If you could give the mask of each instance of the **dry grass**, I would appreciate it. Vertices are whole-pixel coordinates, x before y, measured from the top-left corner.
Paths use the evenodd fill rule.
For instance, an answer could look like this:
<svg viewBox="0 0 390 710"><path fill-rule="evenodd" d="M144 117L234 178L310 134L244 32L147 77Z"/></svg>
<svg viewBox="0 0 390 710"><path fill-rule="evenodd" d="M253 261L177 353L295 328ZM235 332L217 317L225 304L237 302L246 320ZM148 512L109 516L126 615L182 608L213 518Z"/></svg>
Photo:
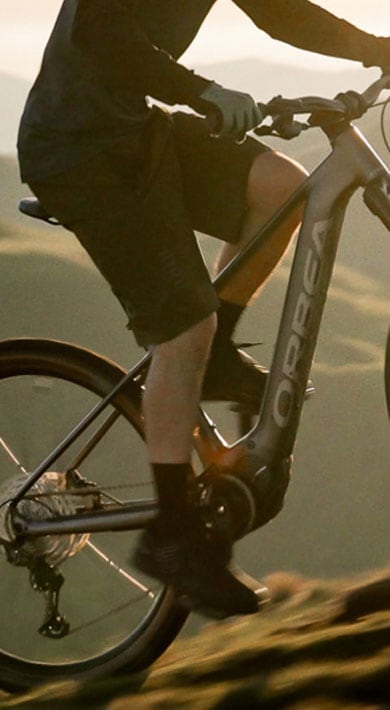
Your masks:
<svg viewBox="0 0 390 710"><path fill-rule="evenodd" d="M197 710L251 708L302 710L348 710L355 708L382 710L390 707L390 572L383 570L374 576L328 582L313 580L309 581L293 575L277 574L266 579L273 597L268 609L255 617L207 624L196 637L175 642L171 648L150 670L149 674L109 679L83 686L72 682L45 686L20 696L11 696L4 692L0 698L0 708L105 708L109 710L151 710L159 708L193 708Z"/></svg>

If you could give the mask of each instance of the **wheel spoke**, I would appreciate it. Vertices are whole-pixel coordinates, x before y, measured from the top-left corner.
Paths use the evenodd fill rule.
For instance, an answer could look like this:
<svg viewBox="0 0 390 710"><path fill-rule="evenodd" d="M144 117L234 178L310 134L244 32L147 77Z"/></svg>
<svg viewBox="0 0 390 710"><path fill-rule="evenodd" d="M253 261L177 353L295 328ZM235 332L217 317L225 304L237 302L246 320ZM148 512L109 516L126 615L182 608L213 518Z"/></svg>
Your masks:
<svg viewBox="0 0 390 710"><path fill-rule="evenodd" d="M127 572L121 567L115 563L112 559L96 546L88 539L87 545L98 557L104 561L107 565L113 569L133 586L137 587L141 591L145 593L146 595L152 599L155 599L155 596L154 592L144 585L138 580Z"/></svg>
<svg viewBox="0 0 390 710"><path fill-rule="evenodd" d="M19 460L8 445L6 443L2 437L0 437L0 445L8 455L9 457L16 465L23 474L28 475L28 471L26 469Z"/></svg>
<svg viewBox="0 0 390 710"><path fill-rule="evenodd" d="M69 636L75 635L85 631L85 629L89 628L93 628L100 622L108 620L109 618L121 613L127 609L132 605L139 601L138 597L131 600L113 608L103 614L99 616L94 617L80 625L71 627L69 632Z"/></svg>

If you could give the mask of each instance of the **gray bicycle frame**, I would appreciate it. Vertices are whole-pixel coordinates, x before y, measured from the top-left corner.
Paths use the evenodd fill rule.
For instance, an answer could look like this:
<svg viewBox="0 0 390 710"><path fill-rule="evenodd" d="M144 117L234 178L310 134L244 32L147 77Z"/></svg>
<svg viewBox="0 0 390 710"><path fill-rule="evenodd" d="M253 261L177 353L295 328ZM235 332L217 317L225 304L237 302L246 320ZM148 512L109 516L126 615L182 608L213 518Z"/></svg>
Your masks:
<svg viewBox="0 0 390 710"><path fill-rule="evenodd" d="M349 125L333 139L333 150L329 155L241 253L222 271L214 283L219 291L272 234L297 205L305 203L304 215L297 242L267 386L258 421L251 431L231 446L227 446L214 424L205 412L200 409L198 426L194 436L194 444L203 463L209 465L217 460L219 470L231 473L244 462L247 474L253 475L264 466L276 465L290 456L294 447L308 380L346 208L351 196L359 186L365 187L380 176L390 177L388 168L354 125ZM17 513L16 504L38 479L52 464L101 413L119 391L145 367L146 357L99 403L37 469L30 475L13 501L14 508L12 518L15 531L21 535L36 536L51 534L133 529L143 527L157 512L156 501L139 501L114 509L110 507L54 520L28 521Z"/></svg>
<svg viewBox="0 0 390 710"><path fill-rule="evenodd" d="M267 386L258 422L252 430L223 454L218 456L218 468L234 468L242 457L250 455L253 465L272 465L290 456L293 450L322 317L337 251L341 230L348 201L359 186L364 187L380 176L390 176L388 168L355 126L351 125L334 139L332 152L305 182L275 218L260 234L263 241L292 208L304 200L305 208L292 266ZM235 263L221 274L221 281L240 268L243 262L256 248L257 236L247 250L236 258Z"/></svg>

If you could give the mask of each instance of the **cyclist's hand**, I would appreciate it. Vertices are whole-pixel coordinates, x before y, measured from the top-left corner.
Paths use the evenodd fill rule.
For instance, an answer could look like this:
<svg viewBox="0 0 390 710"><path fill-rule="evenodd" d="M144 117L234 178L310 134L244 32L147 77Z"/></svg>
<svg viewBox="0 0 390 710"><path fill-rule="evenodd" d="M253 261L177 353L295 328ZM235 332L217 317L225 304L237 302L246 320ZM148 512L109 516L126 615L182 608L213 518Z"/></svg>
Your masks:
<svg viewBox="0 0 390 710"><path fill-rule="evenodd" d="M227 89L213 82L212 81L203 91L198 98L192 104L195 109L201 113L205 114L214 125L210 125L213 133L219 136L227 136L239 140L244 139L246 133L261 123L263 117L259 108L251 96L245 93Z"/></svg>
<svg viewBox="0 0 390 710"><path fill-rule="evenodd" d="M384 74L388 74L390 70L390 37L372 37L372 40L367 48L366 47L365 55L362 59L364 66L369 67L374 66L381 68Z"/></svg>
<svg viewBox="0 0 390 710"><path fill-rule="evenodd" d="M367 104L362 95L350 89L349 91L342 93L336 95L335 99L339 101L344 105L345 109L345 117L349 120L360 118L366 111L368 107Z"/></svg>

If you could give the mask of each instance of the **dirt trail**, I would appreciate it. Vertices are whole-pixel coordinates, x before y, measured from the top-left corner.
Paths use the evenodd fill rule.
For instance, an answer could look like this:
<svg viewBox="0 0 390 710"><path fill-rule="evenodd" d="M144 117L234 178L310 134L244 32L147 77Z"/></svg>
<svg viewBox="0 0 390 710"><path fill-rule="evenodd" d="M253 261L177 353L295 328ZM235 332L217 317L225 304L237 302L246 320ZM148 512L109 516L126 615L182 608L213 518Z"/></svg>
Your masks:
<svg viewBox="0 0 390 710"><path fill-rule="evenodd" d="M0 697L0 707L53 708L100 708L110 710L153 710L159 708L184 708L200 710L249 708L309 710L349 710L353 708L384 710L390 708L390 570L383 570L374 575L337 581L306 580L294 575L275 574L267 579L272 595L272 601L267 610L255 617L207 624L197 636L174 643L168 652L146 674L108 680L83 686L71 682L42 687L20 696L11 696L4 692Z"/></svg>

